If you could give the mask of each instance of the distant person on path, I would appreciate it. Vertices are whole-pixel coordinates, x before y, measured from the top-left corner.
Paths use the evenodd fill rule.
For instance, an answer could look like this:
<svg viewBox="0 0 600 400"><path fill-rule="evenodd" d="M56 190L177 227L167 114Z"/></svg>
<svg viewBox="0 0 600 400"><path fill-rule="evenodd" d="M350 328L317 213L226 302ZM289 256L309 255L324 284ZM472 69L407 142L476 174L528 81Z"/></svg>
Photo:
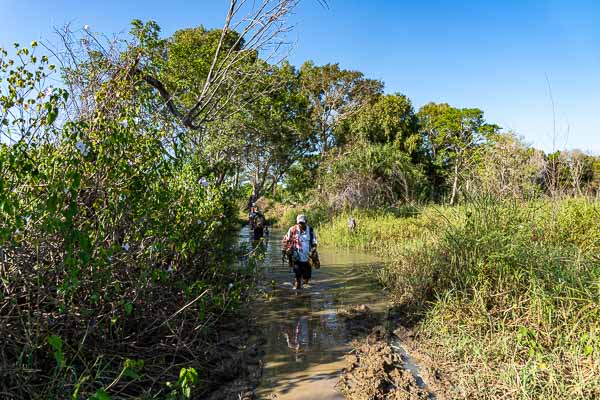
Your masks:
<svg viewBox="0 0 600 400"><path fill-rule="evenodd" d="M351 216L348 220L348 228L350 233L354 233L357 227L357 224L355 218Z"/></svg>
<svg viewBox="0 0 600 400"><path fill-rule="evenodd" d="M249 198L249 199L246 205L245 210L247 210L256 207L256 202L258 199L256 195L254 194L252 194Z"/></svg>
<svg viewBox="0 0 600 400"><path fill-rule="evenodd" d="M268 230L267 221L263 213L259 211L257 207L254 204L249 215L249 224L253 234L253 240L258 240L262 238L266 234L268 234Z"/></svg>
<svg viewBox="0 0 600 400"><path fill-rule="evenodd" d="M248 214L248 220L250 224L252 220L252 218L256 215L257 209L257 208L255 204L252 204L250 210L250 212Z"/></svg>
<svg viewBox="0 0 600 400"><path fill-rule="evenodd" d="M288 258L289 263L295 273L294 289L298 290L302 288L302 284L308 284L311 277L312 271L311 264L315 265L315 268L319 268L318 257L316 250L317 244L316 235L313 228L309 226L305 215L301 214L296 217L296 224L290 227L282 242L284 250Z"/></svg>

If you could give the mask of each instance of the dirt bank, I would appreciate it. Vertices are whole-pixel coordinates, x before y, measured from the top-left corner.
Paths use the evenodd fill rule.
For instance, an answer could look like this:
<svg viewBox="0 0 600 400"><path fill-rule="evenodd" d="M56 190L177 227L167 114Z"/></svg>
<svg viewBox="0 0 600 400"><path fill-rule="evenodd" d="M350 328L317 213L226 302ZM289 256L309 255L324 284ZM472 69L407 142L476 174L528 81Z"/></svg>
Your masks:
<svg viewBox="0 0 600 400"><path fill-rule="evenodd" d="M353 400L422 399L428 399L428 393L419 387L413 375L403 367L402 357L394 351L382 337L380 332L376 331L364 340L355 344L355 349L347 358L347 365L339 382L338 387L345 397Z"/></svg>
<svg viewBox="0 0 600 400"><path fill-rule="evenodd" d="M337 386L338 390L348 399L357 400L386 400L448 399L457 397L450 395L451 384L431 362L431 358L415 347L412 331L402 326L401 322L387 316L384 321L375 317L366 304L345 311L343 315L348 329L356 338L352 344L353 349L346 358L346 364ZM404 355L399 352L399 348L393 348L392 342L401 343Z"/></svg>
<svg viewBox="0 0 600 400"><path fill-rule="evenodd" d="M212 371L209 377L209 390L199 394L199 399L214 400L251 400L255 399L254 391L260 380L262 372L262 358L264 354L262 347L265 343L265 339L256 334L256 325L254 321L245 321L244 327L236 326L230 326L228 330L221 332L221 339L218 346L218 353L214 353Z"/></svg>

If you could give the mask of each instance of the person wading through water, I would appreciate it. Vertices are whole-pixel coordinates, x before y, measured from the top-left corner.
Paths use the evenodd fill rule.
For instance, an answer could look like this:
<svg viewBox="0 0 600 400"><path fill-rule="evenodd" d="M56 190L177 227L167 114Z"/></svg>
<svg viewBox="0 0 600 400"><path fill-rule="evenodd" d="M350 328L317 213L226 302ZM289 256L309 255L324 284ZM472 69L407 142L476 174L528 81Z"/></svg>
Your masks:
<svg viewBox="0 0 600 400"><path fill-rule="evenodd" d="M289 228L287 233L282 240L283 248L288 258L288 262L293 269L295 275L294 288L301 289L303 283L307 285L311 277L312 269L313 264L317 270L320 266L316 249L317 245L316 235L313 228L307 225L306 215L297 215L296 224Z"/></svg>
<svg viewBox="0 0 600 400"><path fill-rule="evenodd" d="M250 227L253 233L253 240L258 240L262 238L266 233L268 236L268 228L266 219L264 215L260 212L256 206L253 206L249 215L249 221Z"/></svg>

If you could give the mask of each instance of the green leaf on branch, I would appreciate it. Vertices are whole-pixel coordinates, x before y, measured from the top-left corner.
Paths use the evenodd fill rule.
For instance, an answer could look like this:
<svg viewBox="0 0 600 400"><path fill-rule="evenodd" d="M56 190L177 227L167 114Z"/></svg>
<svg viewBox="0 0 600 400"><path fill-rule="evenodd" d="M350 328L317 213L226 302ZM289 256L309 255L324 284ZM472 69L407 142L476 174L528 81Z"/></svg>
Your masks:
<svg viewBox="0 0 600 400"><path fill-rule="evenodd" d="M91 396L89 400L110 400L110 397L105 390L101 389L100 389L96 391L94 395Z"/></svg>
<svg viewBox="0 0 600 400"><path fill-rule="evenodd" d="M64 365L64 354L62 350L63 343L61 337L56 335L52 335L48 338L48 342L51 347L52 347L54 356L56 361L59 368L62 368Z"/></svg>
<svg viewBox="0 0 600 400"><path fill-rule="evenodd" d="M133 309L133 304L129 302L127 302L126 304L125 302L124 308L127 315L130 315L132 313Z"/></svg>

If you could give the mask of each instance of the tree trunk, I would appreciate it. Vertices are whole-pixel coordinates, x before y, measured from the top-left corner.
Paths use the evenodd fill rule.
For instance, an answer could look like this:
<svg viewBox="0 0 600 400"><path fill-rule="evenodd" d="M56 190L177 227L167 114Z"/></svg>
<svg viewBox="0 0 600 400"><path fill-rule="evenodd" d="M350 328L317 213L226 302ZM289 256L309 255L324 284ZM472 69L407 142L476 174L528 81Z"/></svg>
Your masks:
<svg viewBox="0 0 600 400"><path fill-rule="evenodd" d="M239 188L240 174L240 169L239 164L241 163L238 163L236 167L236 171L234 179L234 188L237 189Z"/></svg>
<svg viewBox="0 0 600 400"><path fill-rule="evenodd" d="M450 205L454 205L455 204L458 187L458 164L457 162L454 166L454 175L452 188L452 192L450 201Z"/></svg>

